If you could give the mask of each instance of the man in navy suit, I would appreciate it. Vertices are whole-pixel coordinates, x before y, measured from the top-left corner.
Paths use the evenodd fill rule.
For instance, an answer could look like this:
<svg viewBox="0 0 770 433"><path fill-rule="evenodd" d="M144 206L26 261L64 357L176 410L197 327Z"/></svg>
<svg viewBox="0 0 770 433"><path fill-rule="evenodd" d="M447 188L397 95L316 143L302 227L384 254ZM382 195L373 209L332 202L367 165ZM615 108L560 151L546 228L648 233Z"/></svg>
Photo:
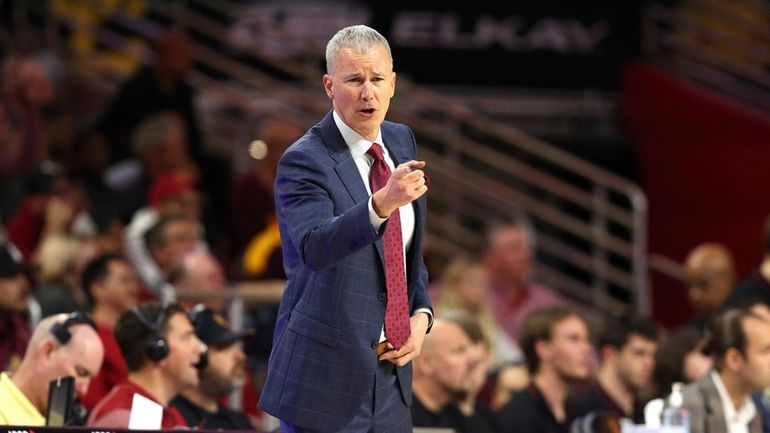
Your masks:
<svg viewBox="0 0 770 433"><path fill-rule="evenodd" d="M329 42L326 50L327 72L323 77L324 88L334 109L285 152L278 165L275 194L287 281L287 286L279 310L266 383L258 406L281 420L281 432L383 432L412 433L410 412L412 372L411 360L418 356L433 317L427 292L428 275L421 255L426 211L424 161L416 161L416 141L409 127L384 120L395 90L396 77L388 41L375 30L362 25L343 28ZM403 312L404 343L397 343L385 325L385 315L392 278L386 279L386 265L398 260L384 260L393 243L382 244L388 225L400 220L403 248L398 251L407 286ZM392 174L382 188L372 191L369 180L373 164L381 167L383 157ZM370 156L372 146L381 149L383 155Z"/></svg>

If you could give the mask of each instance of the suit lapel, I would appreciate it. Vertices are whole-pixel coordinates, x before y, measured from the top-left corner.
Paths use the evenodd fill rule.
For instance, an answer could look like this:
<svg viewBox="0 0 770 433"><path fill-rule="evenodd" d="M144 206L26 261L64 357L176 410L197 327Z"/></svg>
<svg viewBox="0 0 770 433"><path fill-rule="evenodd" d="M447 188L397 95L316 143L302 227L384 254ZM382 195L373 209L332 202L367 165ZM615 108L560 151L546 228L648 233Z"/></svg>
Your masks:
<svg viewBox="0 0 770 433"><path fill-rule="evenodd" d="M726 432L727 426L719 393L713 380L709 373L708 380L703 388L704 400L706 406L705 410L706 420L706 426L705 433L709 433Z"/></svg>
<svg viewBox="0 0 770 433"><path fill-rule="evenodd" d="M355 203L359 203L368 200L368 194L357 166L351 155L350 151L334 121L331 110L321 122L321 128L324 142L326 143L330 156L337 163L335 170ZM381 262L384 268L384 259L385 255L381 239L377 238L375 246L380 258Z"/></svg>
<svg viewBox="0 0 770 433"><path fill-rule="evenodd" d="M323 140L326 145L329 152L329 156L336 162L335 170L355 203L359 203L368 199L368 195L355 162L352 157L350 151L334 121L331 110L320 123Z"/></svg>
<svg viewBox="0 0 770 433"><path fill-rule="evenodd" d="M384 123L381 132L384 143L393 162L395 167L402 163L406 162L413 158L409 152L409 148L403 144L396 135L392 133L390 129Z"/></svg>

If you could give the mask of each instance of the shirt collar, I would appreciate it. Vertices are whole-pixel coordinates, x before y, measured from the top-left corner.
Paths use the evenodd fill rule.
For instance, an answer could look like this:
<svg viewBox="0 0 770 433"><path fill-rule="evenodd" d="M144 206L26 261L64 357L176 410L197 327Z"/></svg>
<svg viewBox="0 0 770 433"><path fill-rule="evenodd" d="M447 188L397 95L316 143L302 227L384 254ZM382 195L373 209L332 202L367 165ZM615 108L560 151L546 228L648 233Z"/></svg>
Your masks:
<svg viewBox="0 0 770 433"><path fill-rule="evenodd" d="M347 125L344 122L334 109L333 111L333 118L345 142L349 148L354 159L362 157L371 146L373 142L366 139ZM373 141L382 145L383 145L381 130L378 130L377 138Z"/></svg>
<svg viewBox="0 0 770 433"><path fill-rule="evenodd" d="M728 393L720 376L717 371L713 370L710 373L712 379L719 394L724 413L728 426L732 423L738 423L747 425L756 415L756 408L750 396L747 395L743 406L737 411Z"/></svg>

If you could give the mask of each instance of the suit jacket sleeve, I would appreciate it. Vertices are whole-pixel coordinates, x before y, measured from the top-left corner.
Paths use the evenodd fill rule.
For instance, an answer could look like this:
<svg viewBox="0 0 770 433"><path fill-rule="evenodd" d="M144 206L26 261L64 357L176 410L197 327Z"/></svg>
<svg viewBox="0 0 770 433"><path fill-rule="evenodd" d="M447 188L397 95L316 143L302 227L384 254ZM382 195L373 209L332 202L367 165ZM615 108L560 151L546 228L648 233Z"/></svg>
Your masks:
<svg viewBox="0 0 770 433"><path fill-rule="evenodd" d="M300 149L287 152L282 158L278 168L276 187L276 199L280 201L278 208L282 210L283 225L290 235L289 242L304 265L315 272L330 268L346 257L360 249L376 241L377 235L369 220L367 202L363 201L343 210L337 208L337 202L330 196L335 193L330 189L334 180L329 177L335 171L330 167L325 167L323 161Z"/></svg>

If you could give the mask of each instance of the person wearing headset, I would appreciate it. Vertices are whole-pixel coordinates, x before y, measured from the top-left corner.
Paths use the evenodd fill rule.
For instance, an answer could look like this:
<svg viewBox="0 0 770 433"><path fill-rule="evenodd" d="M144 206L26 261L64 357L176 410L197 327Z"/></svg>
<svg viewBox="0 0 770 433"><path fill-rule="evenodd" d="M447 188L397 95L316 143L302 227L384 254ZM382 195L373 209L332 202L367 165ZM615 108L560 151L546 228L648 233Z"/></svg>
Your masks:
<svg viewBox="0 0 770 433"><path fill-rule="evenodd" d="M126 381L116 386L95 406L88 419L87 426L103 428L128 428L134 395L138 394L163 406L160 429L167 429L186 425L184 418L177 410L169 405L175 396L184 389L198 385L199 378L196 366L207 348L196 336L186 310L181 305L174 303L165 306L157 302L148 302L123 312L115 328L115 336L127 365L129 373Z"/></svg>
<svg viewBox="0 0 770 433"><path fill-rule="evenodd" d="M77 312L70 314L61 314L50 316L42 320L36 327L23 358L18 367L13 373L3 372L0 376L0 425L44 426L46 422L45 415L48 408L49 384L54 379L70 376L75 378L75 391L78 396L84 395L87 391L90 381L99 371L103 360L104 349L93 322L86 314Z"/></svg>
<svg viewBox="0 0 770 433"><path fill-rule="evenodd" d="M241 341L246 334L232 331L229 322L220 314L203 304L198 304L192 308L190 316L197 336L207 345L208 349L198 365L200 384L182 391L171 403L185 418L188 426L208 430L253 430L254 427L245 413L233 410L221 404L221 399L245 384L245 365L246 357L242 349Z"/></svg>

